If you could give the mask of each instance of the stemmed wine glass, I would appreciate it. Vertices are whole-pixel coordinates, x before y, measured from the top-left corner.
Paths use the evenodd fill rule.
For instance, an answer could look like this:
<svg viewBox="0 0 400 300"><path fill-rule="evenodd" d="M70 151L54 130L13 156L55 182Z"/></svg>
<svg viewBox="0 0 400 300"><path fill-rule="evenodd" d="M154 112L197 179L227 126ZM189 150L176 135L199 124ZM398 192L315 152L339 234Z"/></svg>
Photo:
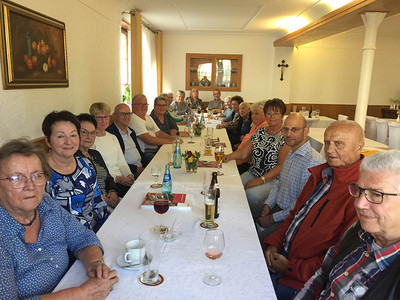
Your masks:
<svg viewBox="0 0 400 300"><path fill-rule="evenodd" d="M218 174L216 175L220 176L225 175L221 172L220 171L220 166L224 156L224 145L222 144L216 144L215 149L215 153L214 151L215 157L215 161L216 159L218 170Z"/></svg>
<svg viewBox="0 0 400 300"><path fill-rule="evenodd" d="M167 193L156 193L153 198L154 202L153 205L154 209L157 213L161 215L166 213L169 209L169 197ZM160 224L158 227L158 230L155 230L156 232L161 234L166 232L169 228L165 226Z"/></svg>
<svg viewBox="0 0 400 300"><path fill-rule="evenodd" d="M191 139L191 140L187 143L191 144L195 143L192 139L193 139L194 131L193 127L191 126L189 127L188 128L188 132Z"/></svg>
<svg viewBox="0 0 400 300"><path fill-rule="evenodd" d="M206 231L205 236L203 242L203 249L205 252L206 257L212 260L216 260L222 256L225 245L224 235L221 229L210 229ZM219 285L222 281L221 277L215 274L214 273L214 262L212 265L212 270L211 274L206 274L203 278L203 282L209 285L214 286Z"/></svg>
<svg viewBox="0 0 400 300"><path fill-rule="evenodd" d="M161 174L161 167L159 166L152 166L151 169L151 174L155 181L156 182L151 185L151 188L161 188L162 186L162 184L159 184L157 180Z"/></svg>

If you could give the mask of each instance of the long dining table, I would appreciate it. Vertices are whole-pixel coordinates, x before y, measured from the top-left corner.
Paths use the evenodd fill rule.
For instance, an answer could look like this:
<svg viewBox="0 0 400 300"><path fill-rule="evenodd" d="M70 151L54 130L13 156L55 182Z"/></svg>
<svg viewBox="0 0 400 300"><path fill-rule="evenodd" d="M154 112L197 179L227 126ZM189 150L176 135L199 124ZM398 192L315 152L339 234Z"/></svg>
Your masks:
<svg viewBox="0 0 400 300"><path fill-rule="evenodd" d="M202 193L204 172L216 171L215 168L198 168L197 173L186 173L184 160L180 169L171 168L172 186L172 193L184 193L191 204L191 210L169 210L165 215L158 215L154 210L140 208L147 192L161 192L162 189L153 189L149 186L154 182L150 171L152 166L160 165L163 169L168 160L168 155L172 150L172 145L163 145L150 163L136 181L105 223L97 233L104 249L104 261L112 269L117 269L119 281L107 299L276 299L268 270L251 215L243 186L234 161L222 164L223 176L217 176L221 191L220 204L220 217L215 220L225 237L225 249L221 258L215 261L208 260L202 249L202 243L206 230L199 225L204 219L204 203ZM174 230L181 231L181 236L173 242L166 243L158 272L164 277L164 282L157 286L145 286L138 281L139 271L133 271L120 268L117 262L118 257L124 253L126 242L139 238L139 234L161 223L167 226L174 224ZM66 288L80 285L87 280L84 267L80 261L76 261L57 286L55 291ZM193 137L194 144L188 143L191 138L182 138L181 150L201 151L200 160L213 161L215 156L203 156L205 129L202 137ZM213 262L216 274L221 275L222 283L218 286L207 286L201 279L211 268ZM231 153L231 149L225 129L214 130L214 137L227 144L224 153Z"/></svg>

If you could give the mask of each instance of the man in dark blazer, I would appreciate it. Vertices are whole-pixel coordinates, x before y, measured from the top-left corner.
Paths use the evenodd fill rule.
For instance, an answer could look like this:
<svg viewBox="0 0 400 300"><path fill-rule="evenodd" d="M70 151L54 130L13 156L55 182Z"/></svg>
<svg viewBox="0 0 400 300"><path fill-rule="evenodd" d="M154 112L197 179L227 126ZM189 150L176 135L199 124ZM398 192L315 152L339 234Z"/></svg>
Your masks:
<svg viewBox="0 0 400 300"><path fill-rule="evenodd" d="M128 126L131 119L131 114L132 114L128 105L123 103L121 103L115 106L113 116L115 121L105 130L108 132L116 136L118 140L127 162L136 179L143 170L142 159L143 154L139 146L136 135L133 129Z"/></svg>

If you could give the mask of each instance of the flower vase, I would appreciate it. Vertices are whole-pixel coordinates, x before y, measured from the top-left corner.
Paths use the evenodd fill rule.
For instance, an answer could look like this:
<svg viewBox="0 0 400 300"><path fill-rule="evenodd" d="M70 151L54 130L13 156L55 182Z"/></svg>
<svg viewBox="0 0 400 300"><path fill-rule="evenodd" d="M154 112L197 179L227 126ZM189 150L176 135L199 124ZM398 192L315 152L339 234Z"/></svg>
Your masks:
<svg viewBox="0 0 400 300"><path fill-rule="evenodd" d="M197 173L198 163L199 160L193 157L188 157L190 158L185 159L186 171L188 173Z"/></svg>
<svg viewBox="0 0 400 300"><path fill-rule="evenodd" d="M202 133L202 128L200 124L199 126L197 126L193 128L194 136L196 137L200 137Z"/></svg>

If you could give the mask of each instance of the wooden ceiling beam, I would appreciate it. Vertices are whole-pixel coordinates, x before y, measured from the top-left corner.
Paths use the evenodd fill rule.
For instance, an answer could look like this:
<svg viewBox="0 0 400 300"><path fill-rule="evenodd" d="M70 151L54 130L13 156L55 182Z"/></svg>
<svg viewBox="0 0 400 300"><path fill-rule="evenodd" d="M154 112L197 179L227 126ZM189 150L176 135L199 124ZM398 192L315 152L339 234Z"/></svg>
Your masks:
<svg viewBox="0 0 400 300"><path fill-rule="evenodd" d="M386 17L400 13L400 0L357 0L349 3L316 20L294 32L274 41L274 47L296 47L305 44L333 35L358 27L363 26L363 22L359 14L369 11L380 12L387 12Z"/></svg>

